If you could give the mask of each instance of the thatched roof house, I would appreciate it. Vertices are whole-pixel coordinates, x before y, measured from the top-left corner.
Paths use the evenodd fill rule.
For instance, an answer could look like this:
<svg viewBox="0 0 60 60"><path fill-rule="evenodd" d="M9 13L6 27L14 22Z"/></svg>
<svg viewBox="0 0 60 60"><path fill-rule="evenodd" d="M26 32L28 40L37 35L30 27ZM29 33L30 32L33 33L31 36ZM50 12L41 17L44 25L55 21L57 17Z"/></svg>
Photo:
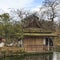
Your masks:
<svg viewBox="0 0 60 60"><path fill-rule="evenodd" d="M45 51L52 50L54 45L54 37L57 35L53 33L53 31L52 27L48 28L49 27L43 26L43 25L39 20L39 18L34 15L32 15L30 16L25 20L24 24L23 28L24 26L24 39L22 40L24 49L26 50L24 51L31 52L38 52ZM52 22L47 23L50 24Z"/></svg>

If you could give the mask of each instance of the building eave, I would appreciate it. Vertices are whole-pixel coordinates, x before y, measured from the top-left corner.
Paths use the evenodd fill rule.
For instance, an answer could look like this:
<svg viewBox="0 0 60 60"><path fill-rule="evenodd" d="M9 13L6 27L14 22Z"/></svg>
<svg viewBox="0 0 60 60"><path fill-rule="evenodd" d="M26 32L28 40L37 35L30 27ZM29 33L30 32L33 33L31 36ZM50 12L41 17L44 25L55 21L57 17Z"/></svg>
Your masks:
<svg viewBox="0 0 60 60"><path fill-rule="evenodd" d="M49 36L53 37L57 37L57 35L55 34L45 34L33 33L24 33L24 36L39 36L43 37L46 36L51 37Z"/></svg>

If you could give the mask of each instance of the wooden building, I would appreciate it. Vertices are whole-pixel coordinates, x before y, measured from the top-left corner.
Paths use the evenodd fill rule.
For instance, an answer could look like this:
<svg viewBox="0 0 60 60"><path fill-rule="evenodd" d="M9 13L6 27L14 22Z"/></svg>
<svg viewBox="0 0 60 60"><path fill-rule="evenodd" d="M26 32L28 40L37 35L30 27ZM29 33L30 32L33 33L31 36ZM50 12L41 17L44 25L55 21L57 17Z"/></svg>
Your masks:
<svg viewBox="0 0 60 60"><path fill-rule="evenodd" d="M37 19L39 18L35 18L33 19L29 22L30 23L25 26L23 27L25 27L24 30L24 37L22 41L23 43L23 48L26 50L24 51L31 52L40 52L49 51L53 50L54 45L54 41L56 34L55 34L50 30L46 30L48 29L43 28L39 21Z"/></svg>

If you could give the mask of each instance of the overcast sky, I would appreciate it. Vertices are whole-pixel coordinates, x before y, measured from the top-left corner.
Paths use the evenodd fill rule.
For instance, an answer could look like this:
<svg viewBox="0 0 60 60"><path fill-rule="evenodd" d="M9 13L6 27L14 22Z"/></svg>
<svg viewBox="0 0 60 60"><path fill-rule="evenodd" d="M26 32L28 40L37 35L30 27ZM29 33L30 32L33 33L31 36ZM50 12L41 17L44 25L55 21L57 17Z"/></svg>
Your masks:
<svg viewBox="0 0 60 60"><path fill-rule="evenodd" d="M29 10L30 9L36 9L41 6L43 0L0 0L0 9L7 10L13 8L17 9L24 8Z"/></svg>

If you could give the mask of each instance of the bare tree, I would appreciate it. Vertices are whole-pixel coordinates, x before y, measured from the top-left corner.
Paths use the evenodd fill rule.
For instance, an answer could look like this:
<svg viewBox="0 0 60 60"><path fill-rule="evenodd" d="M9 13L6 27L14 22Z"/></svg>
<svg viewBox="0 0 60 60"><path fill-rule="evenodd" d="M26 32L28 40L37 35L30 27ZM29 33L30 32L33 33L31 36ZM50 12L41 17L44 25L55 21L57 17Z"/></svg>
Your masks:
<svg viewBox="0 0 60 60"><path fill-rule="evenodd" d="M57 17L57 12L58 10L57 9L60 4L60 0L44 0L43 5L45 7L46 7L45 13L47 14L48 18L49 19L53 22L55 17Z"/></svg>

